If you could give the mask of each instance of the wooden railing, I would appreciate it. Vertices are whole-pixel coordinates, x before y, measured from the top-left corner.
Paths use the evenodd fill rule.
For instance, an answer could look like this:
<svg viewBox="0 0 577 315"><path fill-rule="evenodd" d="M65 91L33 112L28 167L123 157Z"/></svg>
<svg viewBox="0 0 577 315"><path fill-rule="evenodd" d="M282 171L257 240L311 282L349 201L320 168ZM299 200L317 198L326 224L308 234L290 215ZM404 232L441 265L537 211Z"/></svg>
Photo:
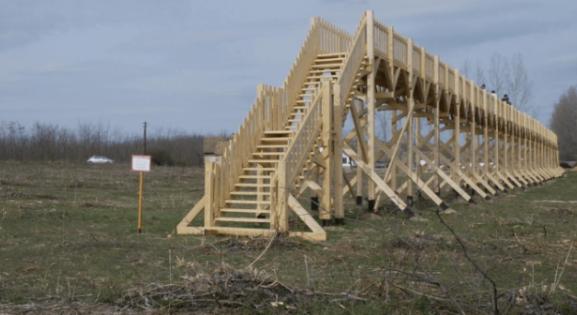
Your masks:
<svg viewBox="0 0 577 315"><path fill-rule="evenodd" d="M347 52L352 38L345 32L319 18L313 18L311 27L295 61L285 80L282 89L269 86L260 86L257 92L257 98L248 115L243 122L239 130L225 146L222 155L221 162L215 174L215 185L219 187L217 199L221 203L228 198L246 162L255 149L265 130L279 130L283 129L302 89L311 66L319 54L324 53ZM218 204L219 208L225 204Z"/></svg>
<svg viewBox="0 0 577 315"><path fill-rule="evenodd" d="M353 85L355 78L355 76L364 59L366 54L367 32L366 15L364 15L360 22L352 45L342 66L340 72L341 73L337 83L339 87L339 98L342 106L344 106L347 100L349 92Z"/></svg>
<svg viewBox="0 0 577 315"><path fill-rule="evenodd" d="M322 97L320 92L318 89L316 94L313 98L313 100L306 114L300 123L298 128L291 138L288 148L283 158L279 164L279 167L285 167L285 177L286 175L285 183L288 185L292 184L295 178L300 172L304 163L306 160L313 144L319 135L321 128Z"/></svg>
<svg viewBox="0 0 577 315"><path fill-rule="evenodd" d="M433 81L434 79L434 64L435 66L434 58L433 56L427 53L426 52L425 59L425 76L428 80Z"/></svg>
<svg viewBox="0 0 577 315"><path fill-rule="evenodd" d="M374 48L378 54L385 56L388 56L389 40L389 34L387 28L383 25L382 24L375 21L374 26Z"/></svg>
<svg viewBox="0 0 577 315"><path fill-rule="evenodd" d="M420 48L416 46L413 46L412 59L413 73L417 74L421 74L421 57L422 57Z"/></svg>
<svg viewBox="0 0 577 315"><path fill-rule="evenodd" d="M449 69L448 74L448 85L446 88L451 91L454 91L455 89L455 74L453 69Z"/></svg>
<svg viewBox="0 0 577 315"><path fill-rule="evenodd" d="M241 173L244 165L243 164L250 156L255 149L264 131L279 124L283 123L280 118L283 114L283 90L275 87L260 85L257 91L257 98L248 115L243 122L239 130L225 146L222 155L220 166L215 176L215 185L219 187L217 199L221 202L227 199L235 184L236 179Z"/></svg>
<svg viewBox="0 0 577 315"><path fill-rule="evenodd" d="M250 155L265 130L280 129L284 126L299 96L311 66L320 53L347 53L345 61L342 66L337 84L341 102L345 103L355 80L355 76L366 55L367 35L367 18L365 14L359 24L354 39L345 32L319 18L314 18L311 27L295 61L284 83L282 88L263 87L257 96L256 102L239 130L226 146L217 176L217 184L222 186L220 193L224 200L234 186L234 182L242 170L243 163ZM397 64L406 68L409 64L408 55L412 55L412 70L428 80L434 81L434 57L401 35L375 21L373 34L375 52L390 58ZM457 91L460 97L464 97L463 88L466 84L463 77L446 64L438 62L439 83L440 88L453 92ZM302 130L303 135L295 135L298 139L311 135L309 122L318 119L312 105L305 114L305 119L297 126L297 130ZM549 134L547 129L531 118L537 136L548 142L555 139L554 134ZM298 140L291 154L302 154L301 159L307 155L296 148L303 148ZM503 115L496 114L496 124L502 125L506 119ZM498 108L511 106L498 100ZM317 95L313 104L319 100Z"/></svg>
<svg viewBox="0 0 577 315"><path fill-rule="evenodd" d="M342 53L347 52L351 43L351 36L346 32L340 29L332 24L321 19L317 18L316 24L318 25L319 29L319 43L320 53Z"/></svg>
<svg viewBox="0 0 577 315"><path fill-rule="evenodd" d="M346 52L351 40L350 35L318 17L313 18L311 27L296 59L284 83L283 87L286 94L286 98L287 112L291 112L294 105L295 105L311 66L319 54L324 53Z"/></svg>
<svg viewBox="0 0 577 315"><path fill-rule="evenodd" d="M447 68L445 64L440 62L439 63L439 69L438 67L439 75L439 84L441 88L446 88L446 72Z"/></svg>
<svg viewBox="0 0 577 315"><path fill-rule="evenodd" d="M451 67L439 60L437 69L435 69L435 59L433 55L413 44L405 37L379 22L374 19L374 36L373 34L375 54L388 58L392 62L396 65L412 71L432 83L437 83L441 89L453 93L457 92L458 96L467 100L462 90L466 86L463 80L467 80ZM535 135L548 142L556 138L552 132L550 137L543 132L537 132ZM529 118L535 125L544 130L550 132L542 124L532 118ZM497 114L494 118L498 124L502 125L504 117ZM409 50L412 56L411 62L412 64L412 69L408 69L409 63ZM438 70L438 82L435 82L435 70ZM508 103L499 106L509 107ZM553 141L550 145L556 145ZM491 108L488 109L490 115ZM480 89L476 85L475 88ZM503 103L499 100L498 103ZM517 109L513 108L514 112Z"/></svg>
<svg viewBox="0 0 577 315"><path fill-rule="evenodd" d="M407 40L403 37L395 33L393 39L393 58L394 60L402 65L407 65L408 60L407 59L408 54L407 53L408 49L408 45Z"/></svg>

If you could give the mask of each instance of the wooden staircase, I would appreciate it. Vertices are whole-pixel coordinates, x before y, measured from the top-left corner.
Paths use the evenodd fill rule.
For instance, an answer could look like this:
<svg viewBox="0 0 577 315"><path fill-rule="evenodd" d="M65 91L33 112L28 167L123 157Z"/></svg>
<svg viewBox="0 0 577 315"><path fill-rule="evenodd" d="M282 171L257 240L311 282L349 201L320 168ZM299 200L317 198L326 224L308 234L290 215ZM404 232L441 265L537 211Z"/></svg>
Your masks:
<svg viewBox="0 0 577 315"><path fill-rule="evenodd" d="M283 130L269 130L265 131L250 159L245 162L242 173L237 180L234 189L224 203L224 207L215 210L215 226L211 229L228 228L243 228L271 230L271 180L274 176L279 162L288 148L293 134L307 111L309 105L318 89L323 78L330 78L333 82L337 80L341 66L346 57L345 53L337 53L333 54L319 54L309 71L299 96L290 113Z"/></svg>

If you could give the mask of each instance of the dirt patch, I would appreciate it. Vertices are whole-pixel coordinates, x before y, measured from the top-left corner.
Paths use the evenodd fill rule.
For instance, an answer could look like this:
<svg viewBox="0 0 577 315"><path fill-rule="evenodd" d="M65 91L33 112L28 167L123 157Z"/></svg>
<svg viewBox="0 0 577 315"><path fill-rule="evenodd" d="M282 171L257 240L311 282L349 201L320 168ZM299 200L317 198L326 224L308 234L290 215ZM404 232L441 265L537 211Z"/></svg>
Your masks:
<svg viewBox="0 0 577 315"><path fill-rule="evenodd" d="M577 215L577 210L560 207L556 207L554 208L550 208L545 210L546 215L554 215L560 217L570 216L574 216Z"/></svg>
<svg viewBox="0 0 577 315"><path fill-rule="evenodd" d="M553 203L570 204L577 204L577 200L538 200L534 202L543 203Z"/></svg>
<svg viewBox="0 0 577 315"><path fill-rule="evenodd" d="M64 302L56 301L54 302L45 302L21 304L0 304L0 313L3 314L75 314L112 314L119 313L120 309L114 305L98 304L92 304L73 302ZM130 312L122 312L126 314Z"/></svg>
<svg viewBox="0 0 577 315"><path fill-rule="evenodd" d="M116 305L121 309L135 311L167 310L171 312L224 313L234 310L243 310L253 313L298 313L298 306L317 299L328 300L336 295L316 294L310 291L305 291L291 288L276 280L267 273L254 269L237 270L224 265L210 273L198 273L182 277L182 281L177 284L150 284L144 287L133 289L117 301ZM343 293L342 297L362 302L364 299L356 297L352 298Z"/></svg>
<svg viewBox="0 0 577 315"><path fill-rule="evenodd" d="M25 182L17 180L18 179L10 180L0 179L0 186L9 186L22 187L27 186L30 184Z"/></svg>
<svg viewBox="0 0 577 315"><path fill-rule="evenodd" d="M435 249L446 249L452 247L453 245L452 241L446 239L441 236L435 235L431 235L420 233L415 233L415 235L407 237L396 237L386 243L385 247L396 249L414 250Z"/></svg>
<svg viewBox="0 0 577 315"><path fill-rule="evenodd" d="M109 204L94 202L85 202L80 205L83 208L113 208L113 206Z"/></svg>
<svg viewBox="0 0 577 315"><path fill-rule="evenodd" d="M33 196L34 198L42 200L56 200L61 199L58 197L53 195L47 194L38 194Z"/></svg>
<svg viewBox="0 0 577 315"><path fill-rule="evenodd" d="M227 252L250 251L261 251L265 249L270 241L270 238L228 238L210 245L208 245ZM282 237L277 237L271 245L271 248L282 249L295 249L300 248L304 245L296 240Z"/></svg>

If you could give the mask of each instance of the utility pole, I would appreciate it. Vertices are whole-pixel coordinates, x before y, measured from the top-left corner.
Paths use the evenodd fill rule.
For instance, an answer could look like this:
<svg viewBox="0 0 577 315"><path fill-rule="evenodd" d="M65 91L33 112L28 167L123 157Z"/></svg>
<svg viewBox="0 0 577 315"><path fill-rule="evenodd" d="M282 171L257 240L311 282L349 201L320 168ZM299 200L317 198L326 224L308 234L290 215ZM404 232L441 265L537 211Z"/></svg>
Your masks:
<svg viewBox="0 0 577 315"><path fill-rule="evenodd" d="M146 120L143 124L143 154L146 155L147 153L147 124Z"/></svg>

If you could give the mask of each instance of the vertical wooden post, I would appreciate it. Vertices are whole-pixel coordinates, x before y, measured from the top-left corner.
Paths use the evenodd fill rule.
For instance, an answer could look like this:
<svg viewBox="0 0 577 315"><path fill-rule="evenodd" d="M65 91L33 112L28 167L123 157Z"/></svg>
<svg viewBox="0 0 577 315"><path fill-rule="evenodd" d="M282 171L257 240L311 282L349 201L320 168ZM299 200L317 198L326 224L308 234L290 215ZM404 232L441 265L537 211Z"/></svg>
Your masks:
<svg viewBox="0 0 577 315"><path fill-rule="evenodd" d="M362 205L363 197L364 174L361 167L356 167L356 176L357 180L356 187L356 203L358 206ZM365 140L357 138L358 143L357 144L357 155L364 158L365 154L362 152L362 148L360 142ZM363 113L363 102L357 101L356 104L357 108L356 113ZM360 137L363 138L364 136L364 131L366 128L366 123L363 128L359 128ZM354 103L350 106L355 106L355 101ZM366 162L368 161L363 161Z"/></svg>
<svg viewBox="0 0 577 315"><path fill-rule="evenodd" d="M390 78L394 77L394 31L393 27L387 27L387 54L386 54ZM390 186L393 191L397 191L397 179L396 164L393 160L389 160L387 167L391 169L390 174ZM396 139L398 132L398 113L396 109L392 111L391 120L391 139Z"/></svg>
<svg viewBox="0 0 577 315"><path fill-rule="evenodd" d="M413 48L412 39L409 38L407 44L407 57L408 79L408 86L409 90L408 94L408 107L414 110L414 89L413 66ZM414 171L414 158L413 145L415 136L414 133L414 116L407 115L405 119L408 119L407 126L407 166L410 171ZM414 187L413 183L410 179L407 183L407 205L412 208L414 201Z"/></svg>
<svg viewBox="0 0 577 315"><path fill-rule="evenodd" d="M214 224L214 208L216 200L215 195L215 170L216 164L219 160L219 157L212 155L205 155L204 159L205 169L205 193L206 201L204 213L204 228L211 228Z"/></svg>
<svg viewBox="0 0 577 315"><path fill-rule="evenodd" d="M461 115L460 111L461 103L461 96L459 82L459 74L457 70L454 70L454 90L456 102L455 103L456 108L455 111L454 123L453 136L452 143L453 141L454 161L454 166L455 170L454 175L454 179L459 186L461 182L457 172L461 169L461 160L460 153L461 149L460 142L461 130L460 132L461 122Z"/></svg>
<svg viewBox="0 0 577 315"><path fill-rule="evenodd" d="M482 97L483 119L483 159L484 163L483 172L485 176L489 176L489 144L490 138L489 140L488 125L488 115L489 117L487 102L487 93L484 89L482 92Z"/></svg>
<svg viewBox="0 0 577 315"><path fill-rule="evenodd" d="M414 146L415 150L419 150L421 143L421 118L415 115L414 116L414 134L415 132L414 141ZM422 158L418 158L420 157L414 153L413 154L414 163L415 167L415 171L417 178L422 178L423 169L422 171L423 167L420 162ZM416 191L415 195L417 199L420 198L420 191Z"/></svg>
<svg viewBox="0 0 577 315"><path fill-rule="evenodd" d="M388 166L386 167L390 168L390 178L391 178L390 182L390 186L393 191L397 191L397 169L396 164L394 160L390 159L388 162ZM400 136L399 134L398 123L398 113L396 109L395 109L392 114L392 139L400 139L396 141L400 141L401 134Z"/></svg>
<svg viewBox="0 0 577 315"><path fill-rule="evenodd" d="M321 136L323 143L324 151L321 153L324 160L324 168L321 201L321 206L319 210L319 218L323 225L327 225L332 218L332 203L333 181L335 176L343 176L340 174L334 174L334 140L332 136L333 122L333 107L331 93L331 84L329 79L323 78L321 83L322 103L322 127Z"/></svg>
<svg viewBox="0 0 577 315"><path fill-rule="evenodd" d="M526 124L527 124L528 132L527 137L528 141L527 148L527 158L528 168L529 168L535 171L540 175L538 171L535 168L533 164L533 134L532 123L530 119L528 117Z"/></svg>
<svg viewBox="0 0 577 315"><path fill-rule="evenodd" d="M476 128L477 127L476 122L476 107L478 103L478 91L475 87L473 81L469 81L470 91L470 100L469 104L470 108L468 112L470 115L470 133L472 138L471 141L470 160L471 158L471 174L473 174L473 178L475 178L477 167L477 150L478 148Z"/></svg>
<svg viewBox="0 0 577 315"><path fill-rule="evenodd" d="M503 148L503 167L506 174L510 174L509 151L510 139L510 135L508 117L508 106L506 102L502 102L502 109L503 129L504 127L503 134L503 142L502 140Z"/></svg>
<svg viewBox="0 0 577 315"><path fill-rule="evenodd" d="M374 48L374 19L372 11L367 11L367 55L369 62L369 67L370 71L367 77L367 102L368 110L367 114L368 142L368 159L367 164L371 171L375 171L376 147L376 141L375 137L376 127L376 121L375 123L376 114L375 105L376 107L375 87L375 83L378 65L375 61ZM374 182L369 180L367 189L368 205L368 210L372 211L375 204L375 186Z"/></svg>
<svg viewBox="0 0 577 315"><path fill-rule="evenodd" d="M257 164L257 171L256 169L257 177L257 204L256 209L259 210L263 210L264 198L265 193L264 188L264 181L263 177L264 173L263 168L261 163ZM255 214L258 216L260 213Z"/></svg>
<svg viewBox="0 0 577 315"><path fill-rule="evenodd" d="M524 171L529 172L534 176L536 177L534 173L528 168L527 161L528 137L526 121L526 117L524 113L520 113L520 117L522 126L522 130L521 134L522 138L522 167Z"/></svg>
<svg viewBox="0 0 577 315"><path fill-rule="evenodd" d="M434 79L435 99L436 105L435 103L434 126L434 163L435 163L434 167L436 170L440 169L440 156L439 152L440 146L440 99L441 99L439 83L439 60L438 56L434 56ZM434 192L438 195L440 195L440 178L438 173L436 171L434 186Z"/></svg>
<svg viewBox="0 0 577 315"><path fill-rule="evenodd" d="M412 173L414 170L414 153L413 148L415 135L414 132L414 117L407 115L406 119L408 119L407 124L407 167ZM408 207L412 207L414 203L414 186L412 181L408 179L407 184L407 195L406 199ZM409 103L409 108L414 108L414 99L411 94L408 99Z"/></svg>
<svg viewBox="0 0 577 315"><path fill-rule="evenodd" d="M344 107L340 98L340 86L336 85L332 90L329 84L329 98L331 98L330 92L332 94L333 116L332 128L333 150L332 154L334 169L333 207L336 224L344 224L344 212L342 192L343 188L343 173L342 162L343 142L342 135L343 113Z"/></svg>
<svg viewBox="0 0 577 315"><path fill-rule="evenodd" d="M276 198L274 204L277 204L272 210L277 212L273 214L277 217L273 221L279 233L288 233L288 188L289 184L287 181L286 163L280 163L275 177Z"/></svg>
<svg viewBox="0 0 577 315"><path fill-rule="evenodd" d="M494 108L495 116L495 120L494 125L495 123L494 138L495 143L494 146L494 168L496 173L499 174L500 172L500 165L499 161L500 151L499 146L500 148L500 139L499 130L501 118L500 119L499 101L495 93L492 96Z"/></svg>
<svg viewBox="0 0 577 315"><path fill-rule="evenodd" d="M435 56L434 62L433 73L434 86L435 92L435 115L433 123L433 127L435 131L435 140L433 151L433 158L435 165L432 166L437 170L440 169L441 165L439 153L440 143L441 139L440 122L440 115L441 97L439 83L439 56ZM435 178L434 187L433 191L440 196L441 194L441 180L439 176L438 172L435 172Z"/></svg>

